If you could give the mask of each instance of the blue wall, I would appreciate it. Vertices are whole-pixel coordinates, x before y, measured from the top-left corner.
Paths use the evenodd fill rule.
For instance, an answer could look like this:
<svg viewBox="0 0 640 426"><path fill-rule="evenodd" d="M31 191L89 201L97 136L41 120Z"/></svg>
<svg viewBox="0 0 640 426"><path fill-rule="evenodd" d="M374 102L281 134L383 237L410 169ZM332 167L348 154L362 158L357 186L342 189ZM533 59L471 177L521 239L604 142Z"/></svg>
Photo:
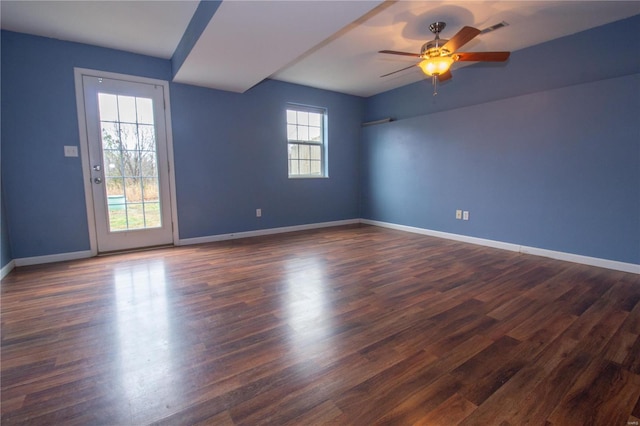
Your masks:
<svg viewBox="0 0 640 426"><path fill-rule="evenodd" d="M476 65L455 71L453 81L444 84L435 99L426 80L364 100L356 97L268 80L242 95L171 83L172 119L180 238L187 238L361 217L626 262L640 263L640 57L639 16L514 53L507 65ZM171 80L171 61L101 48L2 31L2 204L2 265L13 259L86 250L90 249L80 159L63 157L63 145L79 145L73 66ZM284 109L286 102L323 106L329 109L329 179L287 179ZM360 130L362 120L372 120L390 116L400 120ZM471 211L471 221L457 221L453 216L457 208ZM263 218L255 218L255 208L263 208ZM556 63L552 70L543 64Z"/></svg>
<svg viewBox="0 0 640 426"><path fill-rule="evenodd" d="M358 218L358 151L364 99L272 81L268 81L241 95L176 84L170 85L180 238L208 236L214 234L353 218ZM79 145L73 67L80 67L169 80L172 72L170 61L91 46L2 31L2 183L12 255L19 258L89 250L89 242L80 158L64 158L63 145ZM329 179L287 180L284 106L287 101L328 107L329 113ZM255 208L263 208L263 216L259 221L255 217Z"/></svg>
<svg viewBox="0 0 640 426"><path fill-rule="evenodd" d="M266 81L243 94L204 89L180 84L171 84L178 215L181 238L187 238L293 225L358 218L359 144L364 102L361 98L274 81ZM287 179L286 102L326 107L328 111L328 132L329 179ZM255 218L255 208L261 208L263 217Z"/></svg>
<svg viewBox="0 0 640 426"><path fill-rule="evenodd" d="M10 240L8 232L8 225L4 200L4 194L0 194L0 262L0 268L1 268L8 264L13 258L10 245Z"/></svg>
<svg viewBox="0 0 640 426"><path fill-rule="evenodd" d="M514 53L506 67L472 67L454 72L454 80L441 89L436 101L432 101L429 85L420 83L382 94L367 100L367 120L388 116L404 118L394 122L365 128L362 150L362 217L370 219L631 263L640 263L640 56L640 16ZM558 52L570 52L570 59L553 72L543 72L535 63L546 62ZM592 55L586 46L601 37L610 43L610 51L602 57ZM469 210L471 218L468 222L455 219L455 209ZM600 58L608 64L608 70L598 66Z"/></svg>
<svg viewBox="0 0 640 426"><path fill-rule="evenodd" d="M83 67L156 78L169 79L172 73L169 61L80 44L2 31L1 36L2 58L1 92L2 150L1 162L3 194L7 216L13 257L18 258L89 250L89 244L82 172L80 158L65 158L62 147L69 145L79 146L78 129L73 67Z"/></svg>

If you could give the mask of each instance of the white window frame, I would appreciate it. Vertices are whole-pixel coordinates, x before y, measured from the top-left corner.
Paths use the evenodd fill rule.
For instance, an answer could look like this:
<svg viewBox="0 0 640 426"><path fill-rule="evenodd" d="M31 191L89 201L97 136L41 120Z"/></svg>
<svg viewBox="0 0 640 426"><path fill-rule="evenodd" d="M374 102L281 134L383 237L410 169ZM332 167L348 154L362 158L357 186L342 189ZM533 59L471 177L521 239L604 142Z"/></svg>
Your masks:
<svg viewBox="0 0 640 426"><path fill-rule="evenodd" d="M328 178L328 152L327 148L328 134L328 113L327 108L290 103L286 105L285 123L287 130L287 163L288 177L291 179L324 178ZM307 139L290 139L289 127L293 126L305 128L309 129L318 127L307 124L295 122L295 123L290 122L289 115L290 111L313 113L322 115L320 126L320 141L318 142ZM298 150L302 147L320 146L320 170L319 174L312 174L310 171L308 174L292 173L292 161L298 161L298 171L300 167L300 161L306 160L300 157L293 159L291 157L291 153L292 145L298 146ZM311 170L311 163L309 163L309 170ZM315 161L310 158L309 161Z"/></svg>

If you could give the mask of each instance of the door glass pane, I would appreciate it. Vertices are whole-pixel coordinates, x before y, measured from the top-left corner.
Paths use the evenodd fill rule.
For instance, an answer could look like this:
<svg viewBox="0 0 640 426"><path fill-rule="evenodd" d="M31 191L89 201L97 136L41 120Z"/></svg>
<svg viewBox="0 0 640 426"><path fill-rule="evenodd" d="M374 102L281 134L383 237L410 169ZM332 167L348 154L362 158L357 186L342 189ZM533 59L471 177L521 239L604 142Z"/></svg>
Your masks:
<svg viewBox="0 0 640 426"><path fill-rule="evenodd" d="M146 202L144 203L145 223L146 227L157 227L161 226L160 203Z"/></svg>
<svg viewBox="0 0 640 426"><path fill-rule="evenodd" d="M117 122L108 122L104 121L101 123L102 135L102 143L103 149L113 149L117 150L121 149L120 142L120 137L119 126Z"/></svg>
<svg viewBox="0 0 640 426"><path fill-rule="evenodd" d="M144 124L149 124L153 125L154 123L153 110L152 103L151 99L141 98L137 98L137 114L138 122Z"/></svg>
<svg viewBox="0 0 640 426"><path fill-rule="evenodd" d="M119 117L119 122L135 123L137 122L136 115L136 98L129 96L117 96L118 103Z"/></svg>
<svg viewBox="0 0 640 426"><path fill-rule="evenodd" d="M118 116L117 99L116 95L100 93L98 97L101 120L106 121L110 121L114 122L118 121Z"/></svg>
<svg viewBox="0 0 640 426"><path fill-rule="evenodd" d="M102 152L107 200L107 207L110 232L115 232L139 229L157 228L162 226L160 202L156 145L152 99L128 96L114 95L99 93L99 110L102 132Z"/></svg>
<svg viewBox="0 0 640 426"><path fill-rule="evenodd" d="M122 165L122 151L116 150L103 150L104 158L104 172L106 177L120 177L124 176ZM107 187L107 193L109 190Z"/></svg>
<svg viewBox="0 0 640 426"><path fill-rule="evenodd" d="M130 124L120 123L120 139L124 149L133 150L138 149L139 145L137 131L137 124Z"/></svg>

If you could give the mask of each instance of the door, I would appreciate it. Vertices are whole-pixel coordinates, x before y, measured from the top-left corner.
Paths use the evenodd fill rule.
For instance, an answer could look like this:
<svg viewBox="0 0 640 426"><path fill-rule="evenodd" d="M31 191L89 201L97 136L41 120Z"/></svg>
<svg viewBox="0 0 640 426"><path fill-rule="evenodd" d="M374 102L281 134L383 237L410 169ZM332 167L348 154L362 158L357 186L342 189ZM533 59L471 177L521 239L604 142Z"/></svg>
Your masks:
<svg viewBox="0 0 640 426"><path fill-rule="evenodd" d="M173 242L171 215L166 127L164 111L164 88L160 85L140 83L82 75L93 210L98 253L168 244Z"/></svg>

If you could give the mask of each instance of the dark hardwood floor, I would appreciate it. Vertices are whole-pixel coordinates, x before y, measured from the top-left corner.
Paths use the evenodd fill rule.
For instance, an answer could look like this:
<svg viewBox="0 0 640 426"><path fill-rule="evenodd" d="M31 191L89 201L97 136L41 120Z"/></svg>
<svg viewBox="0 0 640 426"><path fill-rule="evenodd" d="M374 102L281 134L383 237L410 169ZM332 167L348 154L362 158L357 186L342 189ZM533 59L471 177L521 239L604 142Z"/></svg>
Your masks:
<svg viewBox="0 0 640 426"><path fill-rule="evenodd" d="M283 425L347 424L450 425L637 425L640 417L640 277L636 275L369 226L352 226L119 255L16 269L1 284L1 424L82 425L204 424Z"/></svg>

